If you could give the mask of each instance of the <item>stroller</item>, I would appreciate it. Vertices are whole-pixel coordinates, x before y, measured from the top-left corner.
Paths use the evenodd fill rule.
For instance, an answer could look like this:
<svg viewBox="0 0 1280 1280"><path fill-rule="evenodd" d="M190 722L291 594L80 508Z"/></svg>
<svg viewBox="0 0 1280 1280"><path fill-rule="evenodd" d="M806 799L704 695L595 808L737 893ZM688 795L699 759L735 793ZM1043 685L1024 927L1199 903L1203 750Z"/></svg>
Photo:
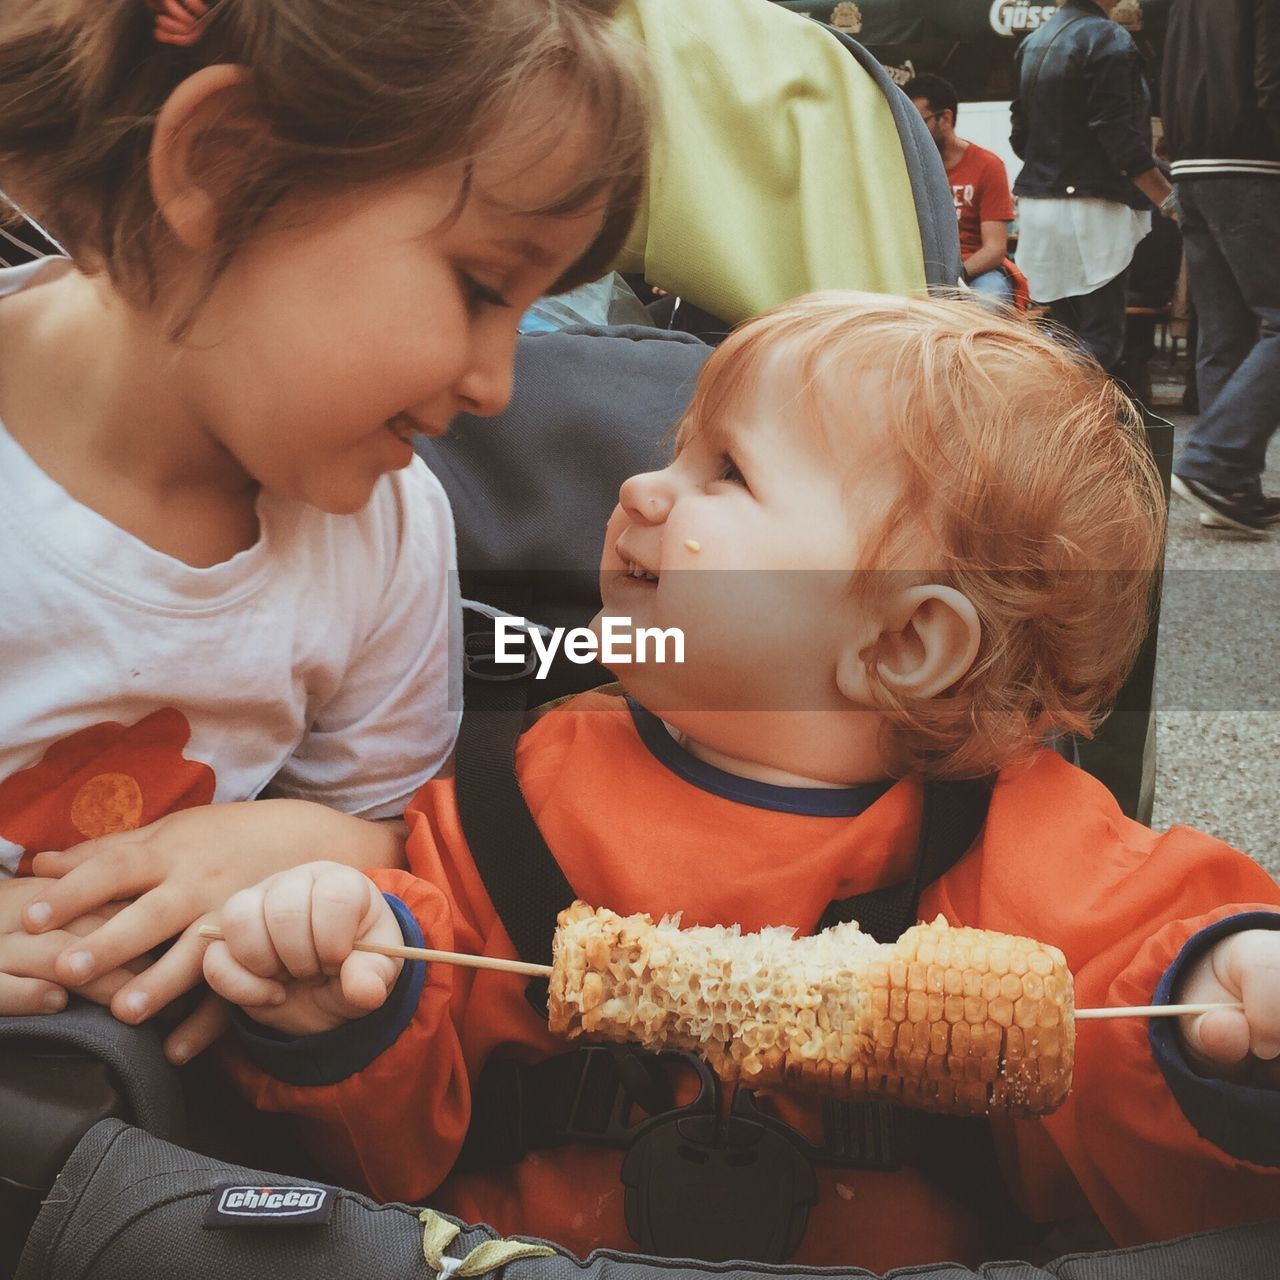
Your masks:
<svg viewBox="0 0 1280 1280"><path fill-rule="evenodd" d="M179 1084L150 1028L127 1028L92 1006L79 1006L54 1019L16 1018L0 1022L0 1269L20 1280L157 1276L318 1275L374 1279L418 1274L479 1275L502 1267L513 1280L548 1280L587 1273L613 1277L780 1274L778 1266L695 1262L603 1252L581 1261L554 1247L508 1247L483 1226L463 1228L425 1210L373 1202L305 1176L267 1141L228 1153L222 1137L221 1101ZM764 4L635 0L622 15L654 53L667 132L657 142L650 204L622 265L731 324L791 295L824 285L901 292L955 284L959 264L953 208L938 154L915 110L872 59L847 37ZM576 625L593 613L595 543L623 477L657 462L708 349L684 335L635 328L541 334L521 341L513 406L496 421L458 424L451 437L422 447L455 506L464 592L556 625ZM992 1263L980 1273L1020 1280L1050 1275L1090 1280L1231 1276L1254 1280L1280 1276L1279 1221L1133 1250L1074 1255L1049 1264ZM475 724L524 715L525 686L479 680L469 687L464 739ZM770 85L774 96L764 109L785 113L789 144L762 155L740 130L744 94L758 111ZM604 672L565 666L538 693L550 697L597 683ZM777 236L779 226L811 227L824 209L830 239L817 247ZM809 110L796 107L816 82L825 86L830 115L818 128ZM1151 691L1140 670L1131 689L1134 723L1145 726ZM506 766L497 748L476 784L481 796ZM941 1263L910 1274L957 1280L974 1272ZM794 44L805 73L778 71L783 44ZM744 61L721 56L729 37L741 41ZM837 241L836 224L870 230ZM540 475L528 464L535 455L555 460ZM854 1268L813 1274L872 1278ZM730 218L725 197L736 193L743 207ZM468 667L481 674L484 654L469 654Z"/></svg>

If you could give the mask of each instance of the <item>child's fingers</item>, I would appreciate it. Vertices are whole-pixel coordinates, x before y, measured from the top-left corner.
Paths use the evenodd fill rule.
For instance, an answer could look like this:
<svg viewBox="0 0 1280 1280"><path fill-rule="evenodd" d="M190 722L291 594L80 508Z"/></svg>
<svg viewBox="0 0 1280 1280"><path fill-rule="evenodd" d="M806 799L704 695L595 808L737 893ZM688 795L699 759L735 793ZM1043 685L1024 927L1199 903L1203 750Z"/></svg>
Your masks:
<svg viewBox="0 0 1280 1280"><path fill-rule="evenodd" d="M382 1006L395 983L403 962L394 958L353 951L341 966L341 988L344 999L353 1007L367 1013Z"/></svg>
<svg viewBox="0 0 1280 1280"><path fill-rule="evenodd" d="M1221 1009L1181 1019L1183 1035L1190 1053L1207 1062L1223 1066L1231 1066L1241 1062L1248 1056L1250 1044L1250 1027L1243 1010Z"/></svg>
<svg viewBox="0 0 1280 1280"><path fill-rule="evenodd" d="M155 872L141 855L146 849L135 832L125 832L89 840L68 850L37 854L32 865L36 875L53 877L57 880L25 905L23 913L24 926L33 933L59 927L108 903L136 896L155 884Z"/></svg>
<svg viewBox="0 0 1280 1280"><path fill-rule="evenodd" d="M86 840L65 850L40 851L33 855L32 866L33 874L44 877L60 877L75 867L86 861L103 848L103 838Z"/></svg>
<svg viewBox="0 0 1280 1280"><path fill-rule="evenodd" d="M353 1008L367 1013L383 1005L404 964L396 958L350 950L354 940L393 944L403 941L400 928L389 905L368 877L351 867L336 864L318 875L313 893L313 926L317 948L327 972L339 973L343 997Z"/></svg>
<svg viewBox="0 0 1280 1280"><path fill-rule="evenodd" d="M1280 1056L1280 930L1245 930L1220 939L1195 965L1178 992L1178 999L1190 1002L1241 1001L1244 1010L1215 1010L1201 1016L1181 1019L1181 1028L1190 1054L1219 1067L1234 1067L1252 1056L1251 1078L1261 1063L1275 1062Z"/></svg>
<svg viewBox="0 0 1280 1280"><path fill-rule="evenodd" d="M204 954L203 967L204 976L211 989L225 1000L250 1010L282 1003L285 998L285 989L279 982L258 975L243 966L232 953L225 941L215 941L208 946Z"/></svg>
<svg viewBox="0 0 1280 1280"><path fill-rule="evenodd" d="M201 980L205 941L198 936L199 924L212 921L213 916L197 921L176 940L171 947L119 989L112 1002L112 1013L122 1021L133 1025L144 1021L192 988Z"/></svg>
<svg viewBox="0 0 1280 1280"><path fill-rule="evenodd" d="M1247 1021L1247 1050L1258 1060L1270 1061L1280 1056L1280 930L1252 929L1230 935L1214 946L1209 956L1212 972L1223 994L1221 998L1240 1000L1244 1006L1244 1017Z"/></svg>
<svg viewBox="0 0 1280 1280"><path fill-rule="evenodd" d="M56 972L56 960L69 941L66 932L59 932L34 937L23 932L15 932L0 936L0 972L14 979L34 980L42 984L41 990L75 990L91 999L97 998L92 984L61 983ZM29 994L16 997L24 1003L31 998L29 993L34 988L22 987ZM0 1012L11 1012L0 1004ZM103 979L110 979L113 975L107 974Z"/></svg>
<svg viewBox="0 0 1280 1280"><path fill-rule="evenodd" d="M94 928L86 931L74 930L81 935L64 945L56 964L57 977L69 985L82 985L99 975L127 966L181 931L187 921L175 924L159 903L160 891L154 891L120 909Z"/></svg>
<svg viewBox="0 0 1280 1280"><path fill-rule="evenodd" d="M114 969L85 984L64 984L59 983L55 970L56 959L67 942L66 933L60 932L33 937L24 933L9 934L0 941L0 971L10 978L23 982L15 998L24 1004L36 998L49 1000L49 1008L44 1010L31 1008L11 1009L0 1002L0 1012L31 1012L48 1011L66 1004L66 989L95 1003L106 1005L118 989L133 976L126 970ZM56 993L62 993L56 1006L54 1000Z"/></svg>
<svg viewBox="0 0 1280 1280"><path fill-rule="evenodd" d="M1241 974L1241 998L1244 1004L1250 1032L1249 1050L1256 1058L1269 1062L1280 1057L1280 946L1266 945L1272 941L1280 944L1280 934L1264 934L1257 945L1247 950Z"/></svg>
<svg viewBox="0 0 1280 1280"><path fill-rule="evenodd" d="M0 944L0 971L12 978L31 980L42 984L41 990L62 992L65 985L58 981L55 970L55 961L68 940L64 931L34 937L23 933L7 935ZM117 990L131 979L132 975L127 969L113 969L84 984L65 984L66 990L98 1004L108 1005ZM16 1012L12 1010L0 1004L0 1012ZM63 997L58 1007L66 1003Z"/></svg>
<svg viewBox="0 0 1280 1280"><path fill-rule="evenodd" d="M273 877L263 885L263 917L273 947L283 968L295 979L307 979L321 974L321 962L317 952L313 926L314 892L318 872L313 863Z"/></svg>
<svg viewBox="0 0 1280 1280"><path fill-rule="evenodd" d="M263 913L263 886L259 885L235 893L226 902L218 913L218 920L228 947L238 963L260 977L269 978L281 974L283 969L272 942Z"/></svg>
<svg viewBox="0 0 1280 1280"><path fill-rule="evenodd" d="M381 896L368 878L355 868L333 863L317 873L312 889L311 912L312 935L319 965L326 973L337 974L350 954L353 942L366 936L367 926L376 922L376 916L370 916L375 897L381 904ZM399 928L395 927L392 941L400 941Z"/></svg>
<svg viewBox="0 0 1280 1280"><path fill-rule="evenodd" d="M25 1015L57 1012L65 1007L67 1000L67 991L51 982L0 972L0 1015Z"/></svg>
<svg viewBox="0 0 1280 1280"><path fill-rule="evenodd" d="M1228 1079L1236 1083L1258 1088L1280 1088L1280 1057L1264 1059L1251 1052L1251 1036L1249 1024L1243 1012L1236 1010L1219 1010L1194 1018L1184 1019L1184 1034L1189 1054L1201 1073Z"/></svg>
<svg viewBox="0 0 1280 1280"><path fill-rule="evenodd" d="M75 993L95 1003L105 1006L110 1006L117 992L133 978L132 973L126 969L116 969L101 975L87 984L74 989Z"/></svg>
<svg viewBox="0 0 1280 1280"><path fill-rule="evenodd" d="M217 1039L229 1024L230 1006L216 994L208 994L199 1004L194 1011L179 1023L165 1038L164 1051L168 1060L175 1065L181 1065L195 1057Z"/></svg>

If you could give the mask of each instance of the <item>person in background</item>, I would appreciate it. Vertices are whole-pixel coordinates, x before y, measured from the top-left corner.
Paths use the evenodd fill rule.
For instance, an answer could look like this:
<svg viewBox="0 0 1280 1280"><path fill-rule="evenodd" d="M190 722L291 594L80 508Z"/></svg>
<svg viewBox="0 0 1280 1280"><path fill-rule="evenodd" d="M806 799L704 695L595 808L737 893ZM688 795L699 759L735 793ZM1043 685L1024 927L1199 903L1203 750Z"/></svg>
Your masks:
<svg viewBox="0 0 1280 1280"><path fill-rule="evenodd" d="M1012 104L1011 145L1024 164L1014 184L1019 220L1018 262L1035 300L1049 304L1049 318L1069 330L1109 373L1117 367L1124 349L1126 272L1138 242L1151 231L1150 206L1173 213L1172 187L1159 169L1152 150L1151 101L1139 53L1130 35L1108 17L1118 0L1065 0L1056 14L1020 43L1015 56L1019 90Z"/></svg>
<svg viewBox="0 0 1280 1280"><path fill-rule="evenodd" d="M1211 6L1175 0L1169 15L1162 76L1162 111L1180 214L1189 279L1199 323L1196 368L1200 415L1174 468L1173 491L1202 509L1201 523L1260 537L1280 521L1280 496L1265 496L1260 485L1269 440L1276 428L1280 378L1280 262L1275 251L1280 238L1280 0L1224 0Z"/></svg>
<svg viewBox="0 0 1280 1280"><path fill-rule="evenodd" d="M922 116L940 152L953 194L961 248L963 280L974 290L1011 304L1015 288L1006 267L1008 224L1014 215L1008 176L1003 162L997 154L956 134L958 101L955 89L945 78L931 73L923 73L910 80L903 88Z"/></svg>

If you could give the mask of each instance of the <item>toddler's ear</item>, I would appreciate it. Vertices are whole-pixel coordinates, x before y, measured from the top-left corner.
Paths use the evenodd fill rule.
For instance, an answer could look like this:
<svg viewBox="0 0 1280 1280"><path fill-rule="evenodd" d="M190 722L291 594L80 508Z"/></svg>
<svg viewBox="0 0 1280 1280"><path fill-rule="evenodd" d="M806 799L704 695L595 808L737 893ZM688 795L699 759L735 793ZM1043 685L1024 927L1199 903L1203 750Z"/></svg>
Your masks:
<svg viewBox="0 0 1280 1280"><path fill-rule="evenodd" d="M149 176L155 204L179 243L197 252L212 248L217 238L220 193L234 182L237 153L242 153L247 131L256 126L247 89L250 73L241 66L221 64L203 68L181 82L164 103L157 117L149 154Z"/></svg>
<svg viewBox="0 0 1280 1280"><path fill-rule="evenodd" d="M931 583L910 587L895 597L883 614L883 629L871 645L852 643L839 657L836 680L845 697L862 706L875 706L878 701L868 674L874 669L879 683L903 698L930 698L950 688L968 672L978 653L982 628L975 608L969 599L956 589Z"/></svg>

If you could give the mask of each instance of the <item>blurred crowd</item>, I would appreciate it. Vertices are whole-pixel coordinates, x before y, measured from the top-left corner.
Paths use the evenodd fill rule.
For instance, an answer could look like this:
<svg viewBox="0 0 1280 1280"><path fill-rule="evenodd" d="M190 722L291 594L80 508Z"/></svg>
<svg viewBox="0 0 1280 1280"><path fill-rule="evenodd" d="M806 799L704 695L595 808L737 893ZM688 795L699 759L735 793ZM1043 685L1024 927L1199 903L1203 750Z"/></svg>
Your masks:
<svg viewBox="0 0 1280 1280"><path fill-rule="evenodd" d="M1280 205L1280 0L1173 0L1164 37L1158 102L1154 101L1141 52L1116 15L1118 0L1059 0L1058 11L1017 45L1016 92L1010 108L1012 150L1023 162L1012 187L1000 156L959 133L960 106L955 88L939 74L919 73L904 86L938 147L955 199L965 284L981 295L1044 316L1069 333L1145 405L1152 399L1150 369L1157 327L1180 321L1194 354L1182 406L1200 415L1174 469L1173 492L1201 509L1201 523L1260 538L1280 519L1280 499L1263 493L1261 482L1280 384L1280 274L1275 255Z"/></svg>

